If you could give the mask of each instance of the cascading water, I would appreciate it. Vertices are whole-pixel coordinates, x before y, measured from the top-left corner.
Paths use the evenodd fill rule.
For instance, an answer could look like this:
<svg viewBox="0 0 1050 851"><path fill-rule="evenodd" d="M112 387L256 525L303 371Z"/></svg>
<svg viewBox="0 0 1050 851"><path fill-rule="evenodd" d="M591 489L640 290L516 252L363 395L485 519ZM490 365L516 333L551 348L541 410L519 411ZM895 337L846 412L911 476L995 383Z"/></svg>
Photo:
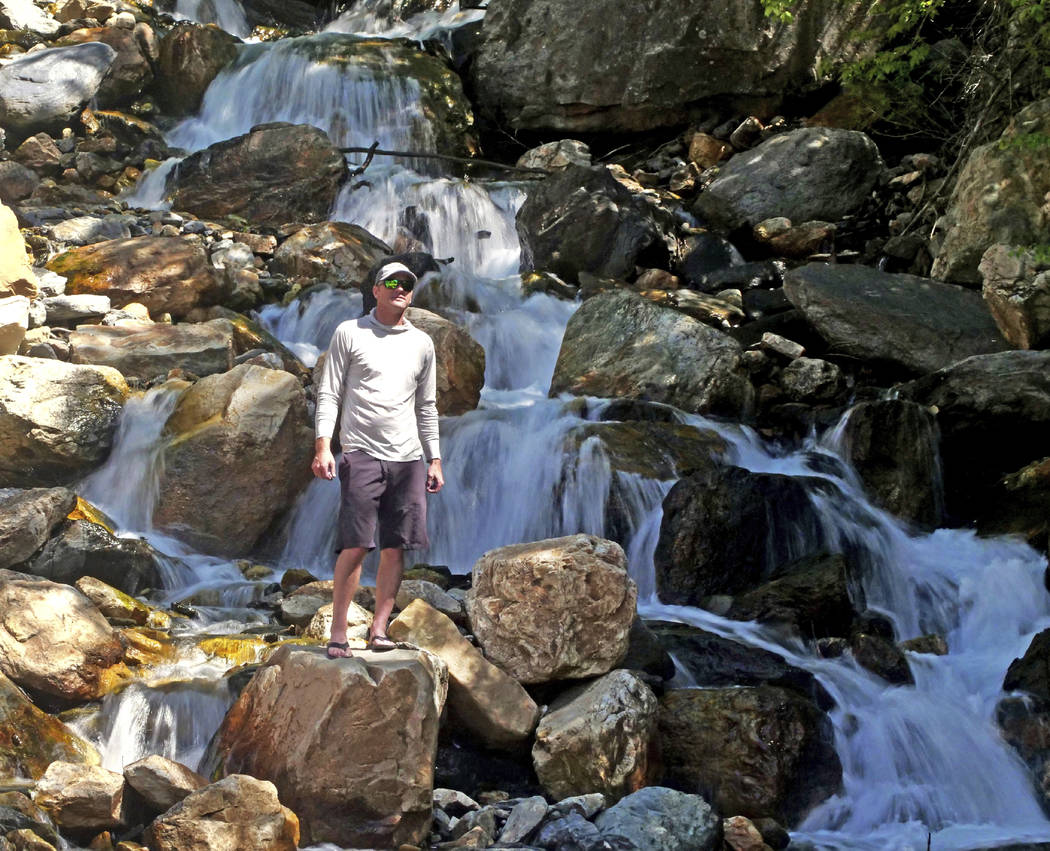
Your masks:
<svg viewBox="0 0 1050 851"><path fill-rule="evenodd" d="M326 27L326 31L358 34L387 38L407 38L420 41L433 40L440 42L451 51L453 35L458 28L480 21L484 16L484 9L476 8L461 9L461 3L453 3L444 11L425 11L404 19L397 17L393 0L363 0L354 5Z"/></svg>
<svg viewBox="0 0 1050 851"><path fill-rule="evenodd" d="M186 20L215 25L229 33L240 38L245 38L251 34L251 27L248 22L244 9L239 0L177 0L172 16L177 20Z"/></svg>

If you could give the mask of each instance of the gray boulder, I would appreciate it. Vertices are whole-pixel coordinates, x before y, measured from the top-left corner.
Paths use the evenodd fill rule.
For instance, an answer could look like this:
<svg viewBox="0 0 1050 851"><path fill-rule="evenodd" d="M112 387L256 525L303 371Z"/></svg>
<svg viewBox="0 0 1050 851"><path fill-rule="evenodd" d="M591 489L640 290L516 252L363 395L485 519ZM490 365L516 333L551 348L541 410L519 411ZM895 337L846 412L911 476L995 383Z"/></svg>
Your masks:
<svg viewBox="0 0 1050 851"><path fill-rule="evenodd" d="M911 374L932 372L971 356L1003 351L1008 349L980 295L968 289L910 275L884 273L866 266L811 263L785 274L784 292L835 352L903 370Z"/></svg>
<svg viewBox="0 0 1050 851"><path fill-rule="evenodd" d="M70 327L85 323L99 322L112 308L111 299L105 295L67 295L63 294L40 299L45 312L45 321L48 326L65 326Z"/></svg>
<svg viewBox="0 0 1050 851"><path fill-rule="evenodd" d="M116 51L99 41L72 46L52 48L16 57L0 69L0 123L9 133L19 137L25 137L42 130L55 130L71 123L78 113L96 94L116 58Z"/></svg>
<svg viewBox="0 0 1050 851"><path fill-rule="evenodd" d="M32 0L0 0L0 28L15 30L27 30L35 35L45 37L55 36L60 26L57 20L45 12Z"/></svg>
<svg viewBox="0 0 1050 851"><path fill-rule="evenodd" d="M116 214L109 214L104 216L78 216L52 225L49 229L53 239L62 243L77 245L86 245L113 239L127 238L131 236L128 216Z"/></svg>
<svg viewBox="0 0 1050 851"><path fill-rule="evenodd" d="M884 168L879 152L870 138L861 132L828 128L807 128L776 135L751 150L733 157L696 201L695 211L709 221L730 230L745 227L752 228L769 218L784 217L798 223L816 220L834 222L859 211L866 203Z"/></svg>
<svg viewBox="0 0 1050 851"><path fill-rule="evenodd" d="M596 818L595 823L604 837L623 851L708 851L719 847L721 824L719 817L702 797L659 786L651 786L639 790L624 798Z"/></svg>
<svg viewBox="0 0 1050 851"><path fill-rule="evenodd" d="M69 488L37 488L22 490L0 490L0 569L15 567L26 561L43 546L53 531L65 518L76 502L75 494Z"/></svg>
<svg viewBox="0 0 1050 851"><path fill-rule="evenodd" d="M17 203L32 194L40 182L39 176L32 170L13 160L0 161L0 202L7 204Z"/></svg>

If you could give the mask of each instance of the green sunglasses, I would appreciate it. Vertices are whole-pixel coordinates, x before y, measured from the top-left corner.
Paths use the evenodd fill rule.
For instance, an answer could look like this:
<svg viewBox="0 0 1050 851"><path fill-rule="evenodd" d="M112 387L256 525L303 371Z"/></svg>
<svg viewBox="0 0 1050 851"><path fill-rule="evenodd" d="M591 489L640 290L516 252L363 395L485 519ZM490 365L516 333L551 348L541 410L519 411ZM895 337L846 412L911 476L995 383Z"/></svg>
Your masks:
<svg viewBox="0 0 1050 851"><path fill-rule="evenodd" d="M379 283L389 289L394 290L400 286L405 292L411 292L414 287L415 283L412 279L392 278L388 278Z"/></svg>

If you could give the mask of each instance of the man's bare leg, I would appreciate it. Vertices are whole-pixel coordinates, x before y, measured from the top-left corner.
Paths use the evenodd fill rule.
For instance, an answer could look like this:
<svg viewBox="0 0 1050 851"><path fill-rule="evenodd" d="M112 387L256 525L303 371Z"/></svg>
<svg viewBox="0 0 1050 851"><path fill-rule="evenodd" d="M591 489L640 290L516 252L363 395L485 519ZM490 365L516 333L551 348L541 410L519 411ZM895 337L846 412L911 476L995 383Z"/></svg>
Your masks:
<svg viewBox="0 0 1050 851"><path fill-rule="evenodd" d="M376 584L376 599L375 612L371 630L372 636L386 636L387 625L393 609L397 592L402 579L404 568L404 551L397 548L381 549Z"/></svg>
<svg viewBox="0 0 1050 851"><path fill-rule="evenodd" d="M333 595L333 619L331 631L331 642L336 643L345 643L347 636L347 615L349 607L359 583L362 564L368 550L364 548L345 548L338 554L334 570ZM347 649L329 647L328 654L334 657L346 657L351 655Z"/></svg>

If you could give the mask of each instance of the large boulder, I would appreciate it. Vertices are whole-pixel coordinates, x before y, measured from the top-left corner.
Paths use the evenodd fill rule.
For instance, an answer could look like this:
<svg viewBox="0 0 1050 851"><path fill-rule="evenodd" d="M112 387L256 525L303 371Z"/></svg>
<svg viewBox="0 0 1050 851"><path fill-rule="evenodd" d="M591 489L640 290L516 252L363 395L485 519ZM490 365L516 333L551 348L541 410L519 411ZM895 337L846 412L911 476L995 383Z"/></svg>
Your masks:
<svg viewBox="0 0 1050 851"><path fill-rule="evenodd" d="M129 391L121 374L112 368L74 365L52 360L3 355L0 359L0 486L28 487L69 482L85 474L102 461L109 452L117 420Z"/></svg>
<svg viewBox="0 0 1050 851"><path fill-rule="evenodd" d="M748 110L758 97L776 99L787 89L812 79L817 65L826 58L837 60L853 55L856 48L849 38L860 25L867 10L820 1L793 4L794 21L772 24L759 4L726 4L680 0L624 4L611 0L578 4L560 0L510 0L493 5L484 19L482 43L472 69L481 108L519 130L647 132L658 126L683 126L694 108L710 99L735 102L738 111Z"/></svg>
<svg viewBox="0 0 1050 851"><path fill-rule="evenodd" d="M472 584L467 596L467 610L473 632L488 659L524 684L598 676L609 671L626 655L630 628L635 616L636 586L628 575L624 551L614 542L583 534L508 546L489 551L474 565Z"/></svg>
<svg viewBox="0 0 1050 851"><path fill-rule="evenodd" d="M1027 246L1045 243L1049 224L1044 198L1050 189L1050 148L1041 141L1050 131L1050 98L1027 105L1011 122L999 139L974 149L965 162L955 186L945 218L944 239L930 272L936 278L969 285L980 285L979 264L984 253L991 246L1000 243L1013 246Z"/></svg>
<svg viewBox="0 0 1050 851"><path fill-rule="evenodd" d="M76 504L76 497L73 491L66 488L35 488L24 490L0 490L0 569L15 567L25 562L43 547L54 531Z"/></svg>
<svg viewBox="0 0 1050 851"><path fill-rule="evenodd" d="M47 268L67 278L66 290L68 294L108 295L114 308L120 308L131 302L141 303L153 314L169 313L178 319L195 307L217 303L226 293L226 284L213 268L200 242L188 238L143 236L112 240L72 249L51 259L47 264Z"/></svg>
<svg viewBox="0 0 1050 851"><path fill-rule="evenodd" d="M10 30L26 30L36 36L45 38L54 36L59 29L59 22L53 17L30 0L0 0L0 27Z"/></svg>
<svg viewBox="0 0 1050 851"><path fill-rule="evenodd" d="M697 199L694 210L709 221L730 230L746 227L751 228L770 218L783 217L798 223L813 221L834 222L861 211L885 168L877 148L868 136L858 131L814 127L778 134L751 150L737 155L722 167L717 177Z"/></svg>
<svg viewBox="0 0 1050 851"><path fill-rule="evenodd" d="M622 279L633 277L636 265L666 268L677 253L673 218L644 197L633 193L615 179L606 166L572 166L532 186L516 217L517 229L522 246L521 271L538 270L552 272L569 281L576 281L581 271L600 277Z"/></svg>
<svg viewBox="0 0 1050 851"><path fill-rule="evenodd" d="M0 355L12 355L18 352L29 326L30 308L30 300L24 296L17 296L0 297Z"/></svg>
<svg viewBox="0 0 1050 851"><path fill-rule="evenodd" d="M0 299L12 296L24 296L33 300L38 294L38 287L36 277L31 268L25 248L25 242L19 228L17 218L10 208L0 203Z"/></svg>
<svg viewBox="0 0 1050 851"><path fill-rule="evenodd" d="M486 659L477 648L464 637L450 619L420 599L416 599L407 606L389 626L388 632L393 639L407 642L440 657L448 667L449 679L448 703L462 728L479 737L486 746L497 748L513 748L527 741L535 728L541 710L518 682Z"/></svg>
<svg viewBox="0 0 1050 851"><path fill-rule="evenodd" d="M327 218L347 170L344 158L323 130L307 125L274 123L256 126L249 133L217 143L184 159L169 176L168 187L174 208L205 217L239 216L259 225L277 225L294 221L316 222Z"/></svg>
<svg viewBox="0 0 1050 851"><path fill-rule="evenodd" d="M1003 351L1010 346L1003 340L988 309L978 293L964 288L910 275L885 273L866 266L812 263L786 273L783 288L789 300L796 306L835 352L916 374L932 372L974 355Z"/></svg>
<svg viewBox="0 0 1050 851"><path fill-rule="evenodd" d="M296 851L300 836L299 823L295 813L280 802L274 783L241 774L234 774L189 795L149 825L143 838L151 851L184 851L188 849L209 849L213 851L237 851L250 848L254 851Z"/></svg>
<svg viewBox="0 0 1050 851"><path fill-rule="evenodd" d="M124 648L118 634L113 630L87 597L72 587L9 571L0 571L0 670L23 688L52 702L65 703L95 699L103 695L122 673Z"/></svg>
<svg viewBox="0 0 1050 851"><path fill-rule="evenodd" d="M326 283L345 289L356 289L366 282L369 271L379 259L392 253L389 246L360 226L339 221L327 221L304 226L282 242L275 251L270 266L271 270L284 275L298 283Z"/></svg>
<svg viewBox="0 0 1050 851"><path fill-rule="evenodd" d="M650 786L632 793L598 815L594 822L604 838L617 847L650 851L713 851L720 847L721 824L717 814L702 797L659 786Z"/></svg>
<svg viewBox="0 0 1050 851"><path fill-rule="evenodd" d="M191 115L199 109L204 93L219 71L237 56L236 38L215 26L205 26L190 22L179 22L160 41L157 63L157 96L166 113L175 116Z"/></svg>
<svg viewBox="0 0 1050 851"><path fill-rule="evenodd" d="M437 657L418 651L396 650L382 655L359 651L351 658L332 662L320 651L285 646L280 648L252 678L224 720L213 742L213 758L222 772L243 772L274 782L283 801L300 816L303 844L329 842L342 846L378 848L422 843L430 830L433 771L439 720L446 693L447 671Z"/></svg>
<svg viewBox="0 0 1050 851"><path fill-rule="evenodd" d="M562 392L605 397L626 397L666 403L688 412L711 413L740 418L753 404L754 392L741 361L742 350L738 343L720 332L688 316L654 304L636 294L620 289L593 297L582 304L568 322L551 385L551 396Z"/></svg>
<svg viewBox="0 0 1050 851"><path fill-rule="evenodd" d="M111 47L116 54L113 64L98 90L97 97L100 105L106 107L122 104L136 97L153 79L152 56L149 48L154 43L152 30L144 23L140 28L131 29L109 26L77 29L57 40L56 45L67 46L88 43L102 43Z"/></svg>
<svg viewBox="0 0 1050 851"><path fill-rule="evenodd" d="M200 377L227 371L234 366L234 330L229 320L217 319L203 323L165 324L118 326L86 325L78 327L69 337L71 362L110 366L118 370L128 379L147 380L179 368Z"/></svg>
<svg viewBox="0 0 1050 851"><path fill-rule="evenodd" d="M166 528L201 551L231 556L249 551L278 516L289 507L310 478L309 463L312 456L312 429L301 384L288 372L244 364L220 375L206 376L182 394L165 427L164 470L159 483L159 495L153 517L155 525Z"/></svg>
<svg viewBox="0 0 1050 851"><path fill-rule="evenodd" d="M642 679L631 671L615 670L586 685L576 687L560 695L540 721L532 751L533 764L538 778L546 791L555 799L598 792L612 803L657 779L660 766L657 742L657 698Z"/></svg>
<svg viewBox="0 0 1050 851"><path fill-rule="evenodd" d="M435 348L437 396L437 407L440 415L457 416L477 408L485 375L485 350L465 330L434 313L418 308L409 308L407 319L431 338Z"/></svg>
<svg viewBox="0 0 1050 851"><path fill-rule="evenodd" d="M85 765L81 763L57 761L50 765L34 789L34 802L50 813L60 828L69 833L94 833L124 826L124 779L122 775L97 765Z"/></svg>
<svg viewBox="0 0 1050 851"><path fill-rule="evenodd" d="M80 111L96 94L118 55L112 48L98 41L66 47L58 47L16 56L0 69L0 123L8 133L22 139L39 131L57 131L73 122Z"/></svg>
<svg viewBox="0 0 1050 851"><path fill-rule="evenodd" d="M1030 349L1050 348L1050 278L1043 262L1032 251L997 243L984 252L978 269L982 279L982 294L1004 338L1017 348Z"/></svg>
<svg viewBox="0 0 1050 851"><path fill-rule="evenodd" d="M664 744L665 778L671 787L704 796L719 812L741 814L750 818L769 817L785 823L795 823L806 811L835 792L841 783L841 765L833 745L832 727L828 718L813 704L792 691L770 686L677 690L666 693L660 702L659 729Z"/></svg>

